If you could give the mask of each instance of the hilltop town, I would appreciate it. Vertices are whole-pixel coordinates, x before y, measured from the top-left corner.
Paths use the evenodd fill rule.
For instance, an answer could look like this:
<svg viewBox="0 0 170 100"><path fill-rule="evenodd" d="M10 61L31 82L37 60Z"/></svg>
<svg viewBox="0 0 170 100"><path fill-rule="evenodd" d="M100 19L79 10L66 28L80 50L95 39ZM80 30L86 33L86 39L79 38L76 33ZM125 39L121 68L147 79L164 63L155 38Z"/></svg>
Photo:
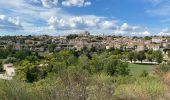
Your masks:
<svg viewBox="0 0 170 100"><path fill-rule="evenodd" d="M92 35L87 31L86 31L79 34L72 34L65 36L50 36L46 35L38 36L30 36L32 35L26 36L1 36L0 39L0 48L5 48L10 45L12 46L13 50L29 50L39 52L48 52L48 45L53 43L54 51L59 51L63 49L74 50L80 50L84 48L106 49L115 49L126 50L141 51L153 49L151 50L155 51L159 50L163 52L170 48L170 38L168 37L155 36L149 37L150 36L142 37L134 37L114 36L104 36L106 35L98 36Z"/></svg>

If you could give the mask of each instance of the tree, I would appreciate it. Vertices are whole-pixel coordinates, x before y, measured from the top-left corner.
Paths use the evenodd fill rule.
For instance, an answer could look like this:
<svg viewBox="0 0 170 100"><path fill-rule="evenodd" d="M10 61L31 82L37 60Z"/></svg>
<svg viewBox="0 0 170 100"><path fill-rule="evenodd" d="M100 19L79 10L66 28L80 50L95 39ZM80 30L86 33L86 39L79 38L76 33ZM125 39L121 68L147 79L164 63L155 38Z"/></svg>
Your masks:
<svg viewBox="0 0 170 100"><path fill-rule="evenodd" d="M146 57L148 61L152 62L154 58L153 54L147 54Z"/></svg>
<svg viewBox="0 0 170 100"><path fill-rule="evenodd" d="M32 64L34 63L31 63L27 60L23 60L20 64L16 66L18 75L16 75L20 78L19 79L27 82L31 82L31 83L35 81L37 81L46 77L47 75L47 68L45 66L37 67L39 66Z"/></svg>
<svg viewBox="0 0 170 100"><path fill-rule="evenodd" d="M129 72L128 63L121 62L120 61L116 67L116 75L120 75L124 76L129 75Z"/></svg>
<svg viewBox="0 0 170 100"><path fill-rule="evenodd" d="M90 66L89 65L89 61L90 61L88 57L85 55L81 55L78 59L78 65L81 67L83 68L81 69L88 70L88 72L92 72L92 70Z"/></svg>
<svg viewBox="0 0 170 100"><path fill-rule="evenodd" d="M128 59L132 62L134 57L134 53L133 52L129 52L128 55Z"/></svg>
<svg viewBox="0 0 170 100"><path fill-rule="evenodd" d="M136 62L138 57L138 53L136 52L134 52L134 54L133 61Z"/></svg>
<svg viewBox="0 0 170 100"><path fill-rule="evenodd" d="M27 79L26 75L28 71L34 67L34 65L28 61L26 60L22 60L24 61L20 62L20 64L16 66L19 79L23 81L27 81Z"/></svg>
<svg viewBox="0 0 170 100"><path fill-rule="evenodd" d="M120 75L125 76L129 74L128 64L121 61L114 56L109 56L111 57L108 57L104 63L104 67L106 72L111 75L113 76L116 75Z"/></svg>
<svg viewBox="0 0 170 100"><path fill-rule="evenodd" d="M155 51L154 54L155 59L159 64L162 63L163 59L163 56L161 51Z"/></svg>
<svg viewBox="0 0 170 100"><path fill-rule="evenodd" d="M3 62L4 61L0 60L0 72L4 71L3 70Z"/></svg>
<svg viewBox="0 0 170 100"><path fill-rule="evenodd" d="M36 62L38 60L37 56L27 56L26 59L27 60L31 62Z"/></svg>
<svg viewBox="0 0 170 100"><path fill-rule="evenodd" d="M18 59L23 60L28 56L30 56L32 54L31 51L28 51L22 50L17 52L16 52L14 56L14 57Z"/></svg>
<svg viewBox="0 0 170 100"><path fill-rule="evenodd" d="M8 50L4 49L0 49L0 59L5 59L9 56L10 52Z"/></svg>
<svg viewBox="0 0 170 100"><path fill-rule="evenodd" d="M147 60L151 62L153 61L154 57L153 50L149 50L148 52L147 50L146 56Z"/></svg>
<svg viewBox="0 0 170 100"><path fill-rule="evenodd" d="M60 51L60 52L56 54L57 60L61 62L65 62L67 66L73 65L77 63L77 59L74 55L73 52L72 52L68 50L64 50Z"/></svg>
<svg viewBox="0 0 170 100"><path fill-rule="evenodd" d="M4 60L4 64L13 63L17 62L17 59L14 57L8 57L8 58Z"/></svg>
<svg viewBox="0 0 170 100"><path fill-rule="evenodd" d="M74 39L79 36L76 34L71 34L66 37L68 40L70 39Z"/></svg>
<svg viewBox="0 0 170 100"><path fill-rule="evenodd" d="M145 35L144 40L151 40L152 38L153 37L146 36Z"/></svg>
<svg viewBox="0 0 170 100"><path fill-rule="evenodd" d="M105 59L102 57L96 54L94 54L93 53L92 58L90 62L90 66L92 66L93 70L95 73L100 72L102 71L104 67L104 63L106 59Z"/></svg>
<svg viewBox="0 0 170 100"><path fill-rule="evenodd" d="M56 44L49 44L48 46L48 50L51 54L52 51L53 53L56 46Z"/></svg>
<svg viewBox="0 0 170 100"><path fill-rule="evenodd" d="M145 52L144 51L140 51L139 50L138 55L137 57L140 62L141 60L141 64L143 60L146 59Z"/></svg>

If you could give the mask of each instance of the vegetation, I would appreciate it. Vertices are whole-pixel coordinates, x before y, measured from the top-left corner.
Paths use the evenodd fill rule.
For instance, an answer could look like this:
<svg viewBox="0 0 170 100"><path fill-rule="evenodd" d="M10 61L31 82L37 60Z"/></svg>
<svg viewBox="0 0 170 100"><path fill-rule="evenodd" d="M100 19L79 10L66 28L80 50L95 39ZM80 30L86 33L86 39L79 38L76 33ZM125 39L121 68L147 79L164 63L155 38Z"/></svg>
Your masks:
<svg viewBox="0 0 170 100"><path fill-rule="evenodd" d="M155 65L143 64L129 64L130 74L134 75L135 76L140 76L141 74L144 70L149 73L150 73L157 67Z"/></svg>
<svg viewBox="0 0 170 100"><path fill-rule="evenodd" d="M0 100L104 100L156 100L166 100L170 99L167 87L169 86L170 74L169 75L170 67L170 63L166 64L162 63L163 57L161 51L151 51L153 50L136 52L130 51L125 51L116 49L104 50L100 50L93 48L85 48L79 51L66 50L62 50L57 52L54 51L55 45L49 44L49 53L44 53L43 55L33 52L24 50L22 51L15 51L9 52L6 49L6 56L1 58L5 59L0 62L0 69L2 72L2 65L6 63L13 63L16 68L16 75L13 80L10 81L0 80ZM153 62L151 61L156 61L161 64L155 65L143 64L143 60ZM133 62L140 61L140 64L133 64Z"/></svg>

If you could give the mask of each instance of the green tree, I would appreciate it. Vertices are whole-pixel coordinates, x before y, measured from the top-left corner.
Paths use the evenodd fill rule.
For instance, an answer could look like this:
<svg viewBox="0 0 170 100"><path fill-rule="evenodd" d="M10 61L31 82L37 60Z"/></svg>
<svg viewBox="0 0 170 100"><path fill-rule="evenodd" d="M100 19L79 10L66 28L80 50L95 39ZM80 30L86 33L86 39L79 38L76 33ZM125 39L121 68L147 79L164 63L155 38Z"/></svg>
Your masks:
<svg viewBox="0 0 170 100"><path fill-rule="evenodd" d="M25 81L27 81L27 73L30 69L34 68L34 65L28 61L27 60L23 60L23 61L19 63L16 67L17 69L17 75L18 73L17 77L18 76L20 80Z"/></svg>
<svg viewBox="0 0 170 100"><path fill-rule="evenodd" d="M147 50L146 56L147 60L151 62L155 59L154 58L153 50L149 50L148 52Z"/></svg>
<svg viewBox="0 0 170 100"><path fill-rule="evenodd" d="M8 57L8 58L4 60L4 64L13 63L17 62L17 59L14 57Z"/></svg>
<svg viewBox="0 0 170 100"><path fill-rule="evenodd" d="M129 52L128 55L128 59L132 62L134 58L134 53L133 52Z"/></svg>
<svg viewBox="0 0 170 100"><path fill-rule="evenodd" d="M4 49L0 49L0 59L5 59L9 56L10 52L8 50Z"/></svg>
<svg viewBox="0 0 170 100"><path fill-rule="evenodd" d="M145 40L151 40L153 38L149 36L145 36L144 39Z"/></svg>
<svg viewBox="0 0 170 100"><path fill-rule="evenodd" d="M162 63L163 59L163 56L161 51L155 51L154 54L155 59L158 63Z"/></svg>
<svg viewBox="0 0 170 100"><path fill-rule="evenodd" d="M26 59L27 60L31 62L35 62L39 60L38 59L37 56L27 56Z"/></svg>
<svg viewBox="0 0 170 100"><path fill-rule="evenodd" d="M17 68L17 73L19 74L16 76L20 78L18 79L20 79L27 82L32 82L37 81L46 77L47 75L47 66L41 66L35 65L32 63L31 63L27 60L23 60L20 64L16 66Z"/></svg>
<svg viewBox="0 0 170 100"><path fill-rule="evenodd" d="M3 62L4 61L0 60L0 72L4 71L3 70Z"/></svg>
<svg viewBox="0 0 170 100"><path fill-rule="evenodd" d="M116 75L120 75L124 76L129 74L128 64L121 61L114 56L111 56L107 58L104 64L105 71L109 74L113 76Z"/></svg>
<svg viewBox="0 0 170 100"><path fill-rule="evenodd" d="M71 34L66 37L68 40L70 39L74 39L79 36L76 34Z"/></svg>
<svg viewBox="0 0 170 100"><path fill-rule="evenodd" d="M14 56L14 57L18 59L23 60L28 56L30 56L32 54L31 51L23 50L16 52Z"/></svg>
<svg viewBox="0 0 170 100"><path fill-rule="evenodd" d="M142 61L146 59L145 52L143 51L139 51L137 57L139 61L141 61L142 64Z"/></svg>
<svg viewBox="0 0 170 100"><path fill-rule="evenodd" d="M90 66L92 66L93 70L95 73L100 72L104 69L104 64L106 63L104 63L106 59L101 56L97 55L98 54L93 54L91 59L90 62Z"/></svg>
<svg viewBox="0 0 170 100"><path fill-rule="evenodd" d="M49 44L48 46L48 50L51 54L52 51L53 53L56 46L56 44Z"/></svg>
<svg viewBox="0 0 170 100"><path fill-rule="evenodd" d="M138 58L138 54L139 53L135 52L134 53L133 61L136 62Z"/></svg>
<svg viewBox="0 0 170 100"><path fill-rule="evenodd" d="M90 59L85 55L81 55L78 59L78 66L82 67L82 69L86 70L91 73L92 71L91 67L89 65Z"/></svg>

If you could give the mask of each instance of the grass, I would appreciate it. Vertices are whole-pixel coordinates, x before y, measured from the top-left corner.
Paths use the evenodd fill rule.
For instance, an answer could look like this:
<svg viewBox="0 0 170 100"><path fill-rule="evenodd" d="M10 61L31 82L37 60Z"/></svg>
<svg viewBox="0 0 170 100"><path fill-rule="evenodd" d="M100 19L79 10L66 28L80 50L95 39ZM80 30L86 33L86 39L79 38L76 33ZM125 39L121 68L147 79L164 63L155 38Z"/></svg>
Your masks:
<svg viewBox="0 0 170 100"><path fill-rule="evenodd" d="M150 72L154 69L156 65L140 64L129 64L130 74L134 75L136 75L134 76L139 75L145 70L148 72Z"/></svg>
<svg viewBox="0 0 170 100"><path fill-rule="evenodd" d="M116 87L115 96L115 97L119 97L116 99L123 100L169 100L164 98L166 98L165 93L166 93L165 86L161 81L155 79L143 78L137 78L133 83L121 84Z"/></svg>

